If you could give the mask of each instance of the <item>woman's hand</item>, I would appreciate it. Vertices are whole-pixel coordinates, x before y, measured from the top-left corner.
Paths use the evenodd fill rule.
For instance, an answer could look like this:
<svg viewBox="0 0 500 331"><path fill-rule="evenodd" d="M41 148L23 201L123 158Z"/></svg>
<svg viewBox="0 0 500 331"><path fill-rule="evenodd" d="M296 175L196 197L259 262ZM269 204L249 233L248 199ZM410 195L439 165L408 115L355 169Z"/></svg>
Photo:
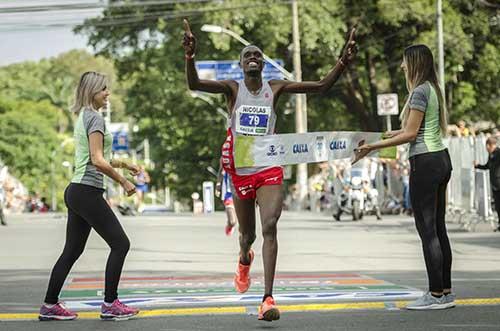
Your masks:
<svg viewBox="0 0 500 331"><path fill-rule="evenodd" d="M136 189L135 185L128 180L126 179L125 179L121 181L120 184L125 191L128 197L136 193Z"/></svg>
<svg viewBox="0 0 500 331"><path fill-rule="evenodd" d="M355 156L351 163L352 164L354 164L363 158L371 152L373 151L373 148L368 144L364 144L364 140L362 140L354 151L355 152Z"/></svg>

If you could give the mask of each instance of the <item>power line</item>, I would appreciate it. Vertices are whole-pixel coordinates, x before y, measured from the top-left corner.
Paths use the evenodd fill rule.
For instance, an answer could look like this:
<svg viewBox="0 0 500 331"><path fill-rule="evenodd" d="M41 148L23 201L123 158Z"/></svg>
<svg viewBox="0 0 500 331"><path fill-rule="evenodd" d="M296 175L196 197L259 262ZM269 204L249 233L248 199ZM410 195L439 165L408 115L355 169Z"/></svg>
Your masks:
<svg viewBox="0 0 500 331"><path fill-rule="evenodd" d="M159 19L171 19L201 15L211 12L245 9L252 9L256 7L262 7L272 5L280 5L289 4L290 0L282 0L272 3L252 3L236 6L219 7L221 6L182 11L172 10L171 11L167 10L163 12L159 10L149 14L141 15L134 14L130 15L118 15L102 18L92 24L94 26L101 27L110 26L108 27L123 25L141 25L149 21L153 21ZM59 21L59 22L31 24L22 23L22 27L27 30L39 27L72 27L81 23L79 22L75 22ZM11 23L9 27L17 27ZM2 26L0 23L0 30Z"/></svg>
<svg viewBox="0 0 500 331"><path fill-rule="evenodd" d="M87 3L61 4L40 6L26 6L4 7L0 7L0 14L15 13L27 13L38 12L71 10L94 9L122 8L129 7L140 7L164 5L179 4L201 3L212 2L214 0L162 0L153 1L148 1L116 2L109 3L107 5L101 2Z"/></svg>

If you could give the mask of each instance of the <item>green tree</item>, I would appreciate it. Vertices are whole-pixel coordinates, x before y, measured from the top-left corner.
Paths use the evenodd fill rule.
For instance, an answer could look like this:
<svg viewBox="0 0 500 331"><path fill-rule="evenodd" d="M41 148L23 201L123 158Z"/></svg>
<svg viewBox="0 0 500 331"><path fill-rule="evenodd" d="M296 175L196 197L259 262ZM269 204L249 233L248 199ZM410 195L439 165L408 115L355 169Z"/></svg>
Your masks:
<svg viewBox="0 0 500 331"><path fill-rule="evenodd" d="M83 50L72 50L56 57L35 62L24 62L7 66L0 68L0 97L9 99L39 101L46 100L59 109L64 116L60 118L59 129L61 133L72 129L73 117L68 110L74 99L74 91L83 72L88 71L97 71L105 73L110 78L112 92L110 100L112 106L113 120L119 121L124 119L124 98L126 87L117 80L113 63L103 57L97 57Z"/></svg>
<svg viewBox="0 0 500 331"><path fill-rule="evenodd" d="M62 160L71 160L72 150L70 145L65 149L61 148L61 142L69 137L58 134L56 130L61 116L59 110L47 101L36 102L32 101L10 101L0 100L0 156L4 163L9 167L11 172L32 192L36 192L43 196L49 198L51 194L51 186L54 180L56 192L58 192L58 204L62 205L62 192L69 179L68 170L62 166ZM51 165L54 165L54 179L52 176Z"/></svg>

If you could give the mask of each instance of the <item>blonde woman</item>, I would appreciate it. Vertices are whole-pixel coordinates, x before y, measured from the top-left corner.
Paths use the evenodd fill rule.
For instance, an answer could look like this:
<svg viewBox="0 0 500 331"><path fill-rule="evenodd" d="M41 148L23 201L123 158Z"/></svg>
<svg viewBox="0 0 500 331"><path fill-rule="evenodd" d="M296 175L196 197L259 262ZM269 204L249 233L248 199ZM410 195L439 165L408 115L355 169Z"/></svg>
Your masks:
<svg viewBox="0 0 500 331"><path fill-rule="evenodd" d="M401 66L405 74L407 88L409 92L409 98L402 112L402 129L388 133L389 138L372 144L365 144L356 149L355 162L375 150L386 147L409 143L409 150L411 171L410 176L410 196L417 230L421 239L429 283L429 291L424 296L409 304L406 308L415 310L442 309L453 307L455 295L451 291L451 270L452 258L450 245L445 224L446 190L452 171L451 161L447 150L442 141L442 136L446 133L447 123L447 115L443 96L437 80L432 53L426 45L414 45L405 49Z"/></svg>
<svg viewBox="0 0 500 331"><path fill-rule="evenodd" d="M59 293L70 270L83 251L92 227L111 248L106 267L105 278L105 297L101 309L101 319L127 319L137 314L139 310L126 306L117 299L117 289L124 261L130 246L130 242L118 220L103 196L105 188L105 175L118 182L129 196L135 193L135 185L118 173L114 168L127 168L133 176L138 173L139 167L115 160L110 161L112 137L99 110L105 107L110 93L108 89L106 76L95 72L87 72L82 75L76 91L76 100L72 110L78 117L75 123L74 135L75 143L75 168L74 175L64 194L64 198L68 211L68 215L65 246L52 271L44 303L41 307L39 317L40 321L57 320L73 320L78 316L66 308L59 300Z"/></svg>

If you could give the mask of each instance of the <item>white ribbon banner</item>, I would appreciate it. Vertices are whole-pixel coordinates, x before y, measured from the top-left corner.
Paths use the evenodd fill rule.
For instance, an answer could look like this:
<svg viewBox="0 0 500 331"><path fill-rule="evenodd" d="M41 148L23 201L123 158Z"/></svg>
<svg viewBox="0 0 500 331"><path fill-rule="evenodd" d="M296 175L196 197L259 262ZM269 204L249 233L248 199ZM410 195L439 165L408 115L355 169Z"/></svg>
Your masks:
<svg viewBox="0 0 500 331"><path fill-rule="evenodd" d="M235 136L235 167L238 168L260 166L274 166L305 163L313 163L333 160L350 158L354 156L354 149L362 143L372 143L381 139L383 134L379 132L314 132L310 133L290 134L281 134L261 136ZM378 156L382 158L396 158L396 147L390 147L382 150L378 152Z"/></svg>

